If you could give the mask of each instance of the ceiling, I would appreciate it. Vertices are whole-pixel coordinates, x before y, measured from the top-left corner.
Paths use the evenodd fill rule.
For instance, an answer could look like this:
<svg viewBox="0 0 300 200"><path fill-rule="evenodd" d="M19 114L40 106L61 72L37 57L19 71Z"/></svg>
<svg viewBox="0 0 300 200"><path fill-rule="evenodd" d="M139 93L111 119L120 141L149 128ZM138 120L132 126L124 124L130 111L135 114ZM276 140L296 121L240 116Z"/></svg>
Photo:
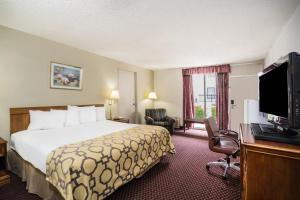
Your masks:
<svg viewBox="0 0 300 200"><path fill-rule="evenodd" d="M241 62L245 62L264 58L282 28L299 4L300 0L87 0L0 0L0 25L12 28L91 52L128 63L152 69L159 69Z"/></svg>

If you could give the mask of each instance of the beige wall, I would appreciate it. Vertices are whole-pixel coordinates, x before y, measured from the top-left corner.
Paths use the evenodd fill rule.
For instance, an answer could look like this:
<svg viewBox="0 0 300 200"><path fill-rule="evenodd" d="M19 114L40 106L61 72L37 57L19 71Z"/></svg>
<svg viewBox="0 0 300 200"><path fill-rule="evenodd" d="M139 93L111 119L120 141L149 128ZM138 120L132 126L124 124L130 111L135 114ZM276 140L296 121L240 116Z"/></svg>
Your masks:
<svg viewBox="0 0 300 200"><path fill-rule="evenodd" d="M234 64L231 65L231 70L229 84L230 82L229 95L229 113L230 119L229 128L238 132L239 128L239 124L244 122L244 99L253 99L258 100L258 78L257 73L262 71L264 65L263 61L255 61L255 62L236 65ZM230 101L231 99L234 100L235 104L231 106Z"/></svg>
<svg viewBox="0 0 300 200"><path fill-rule="evenodd" d="M258 89L257 83L257 79L256 75L262 69L263 65L263 61L256 61L252 64L232 65L232 72L230 76L230 81L232 81L229 99L236 99L236 105L230 116L233 128L236 129L239 123L243 122L243 100L246 98L252 98L257 99ZM155 107L161 107L166 108L169 116L176 117L180 117L182 123L182 107L183 103L182 84L182 74L181 69L169 69L167 70L156 70L154 73L154 87L158 97L158 99L155 103ZM229 110L231 111L231 106Z"/></svg>
<svg viewBox="0 0 300 200"><path fill-rule="evenodd" d="M15 107L34 106L57 105L82 104L105 103L111 90L117 88L117 69L124 69L137 72L137 90L138 110L141 122L144 114L144 107L151 106L151 102L144 99L149 91L153 90L153 71L134 66L84 51L51 41L38 37L4 27L0 25L0 128L0 137L7 139L9 138L9 107ZM50 89L50 61L51 61L83 67L83 91L55 89Z"/></svg>
<svg viewBox="0 0 300 200"><path fill-rule="evenodd" d="M300 38L299 40L300 32L300 4L294 13L283 28L282 29L278 36L276 40L273 44L266 57L265 61L265 65L266 67L275 62L281 57L286 55L291 52L296 52L300 53Z"/></svg>
<svg viewBox="0 0 300 200"><path fill-rule="evenodd" d="M167 110L167 114L172 117L178 117L182 118L182 100L183 102L182 93L183 89L182 88L182 76L181 69L171 69L167 70L156 70L154 73L154 88L157 94L158 99L155 102L155 107L158 108L166 108Z"/></svg>

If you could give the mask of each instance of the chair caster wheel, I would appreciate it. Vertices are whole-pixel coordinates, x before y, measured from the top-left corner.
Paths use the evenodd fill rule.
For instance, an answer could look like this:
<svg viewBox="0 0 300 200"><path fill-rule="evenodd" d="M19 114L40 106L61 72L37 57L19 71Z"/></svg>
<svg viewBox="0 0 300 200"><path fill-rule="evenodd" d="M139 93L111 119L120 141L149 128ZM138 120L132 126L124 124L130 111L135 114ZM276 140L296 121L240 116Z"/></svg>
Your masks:
<svg viewBox="0 0 300 200"><path fill-rule="evenodd" d="M222 176L222 179L225 180L228 178L226 176Z"/></svg>
<svg viewBox="0 0 300 200"><path fill-rule="evenodd" d="M206 165L206 169L209 170L210 168L210 166L208 165Z"/></svg>

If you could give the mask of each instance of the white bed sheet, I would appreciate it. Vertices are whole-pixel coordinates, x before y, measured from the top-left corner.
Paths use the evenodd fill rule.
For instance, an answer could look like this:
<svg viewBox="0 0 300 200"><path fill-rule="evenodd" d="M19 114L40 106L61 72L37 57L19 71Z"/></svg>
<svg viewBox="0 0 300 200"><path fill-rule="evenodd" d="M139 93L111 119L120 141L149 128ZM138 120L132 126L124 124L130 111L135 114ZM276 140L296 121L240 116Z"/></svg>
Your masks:
<svg viewBox="0 0 300 200"><path fill-rule="evenodd" d="M53 150L64 145L70 144L94 138L106 135L114 132L123 130L137 126L138 125L133 124L129 124L116 122L108 120L102 121L83 124L77 126L60 128L48 130L27 130L18 132L11 135L10 147L16 151L23 159L29 162L44 173L46 173L46 162L48 154Z"/></svg>

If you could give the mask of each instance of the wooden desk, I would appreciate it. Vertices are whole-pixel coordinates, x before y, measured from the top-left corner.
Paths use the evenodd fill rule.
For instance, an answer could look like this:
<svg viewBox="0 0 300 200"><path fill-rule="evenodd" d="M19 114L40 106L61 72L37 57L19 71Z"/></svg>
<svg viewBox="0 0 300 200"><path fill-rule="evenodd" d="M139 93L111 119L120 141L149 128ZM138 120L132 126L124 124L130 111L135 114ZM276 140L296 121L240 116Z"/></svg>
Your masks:
<svg viewBox="0 0 300 200"><path fill-rule="evenodd" d="M276 200L300 200L300 146L260 140L255 140L251 132L250 125L244 124L240 124L240 130L239 137L241 141L241 170L242 192L242 199L247 200L269 199Z"/></svg>
<svg viewBox="0 0 300 200"><path fill-rule="evenodd" d="M186 126L189 122L190 123L195 123L204 124L204 120L202 119L184 119L184 125L183 123L184 127L183 126L184 130L184 132L185 134Z"/></svg>

